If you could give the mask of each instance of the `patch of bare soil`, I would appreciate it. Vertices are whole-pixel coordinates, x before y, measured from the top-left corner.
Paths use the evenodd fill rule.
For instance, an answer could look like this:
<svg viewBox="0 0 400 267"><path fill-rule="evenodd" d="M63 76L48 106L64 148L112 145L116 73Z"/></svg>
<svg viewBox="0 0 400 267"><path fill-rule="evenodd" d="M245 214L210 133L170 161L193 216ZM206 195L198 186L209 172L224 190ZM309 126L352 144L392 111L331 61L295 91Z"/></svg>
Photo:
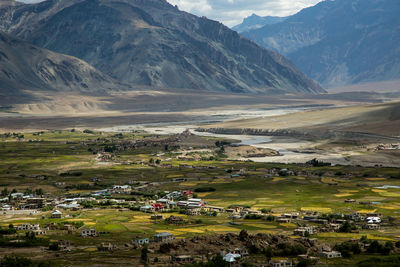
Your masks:
<svg viewBox="0 0 400 267"><path fill-rule="evenodd" d="M227 146L226 148L225 146L225 151L229 158L246 158L261 157L278 156L280 155L278 151L272 149L266 148L262 148L251 146Z"/></svg>

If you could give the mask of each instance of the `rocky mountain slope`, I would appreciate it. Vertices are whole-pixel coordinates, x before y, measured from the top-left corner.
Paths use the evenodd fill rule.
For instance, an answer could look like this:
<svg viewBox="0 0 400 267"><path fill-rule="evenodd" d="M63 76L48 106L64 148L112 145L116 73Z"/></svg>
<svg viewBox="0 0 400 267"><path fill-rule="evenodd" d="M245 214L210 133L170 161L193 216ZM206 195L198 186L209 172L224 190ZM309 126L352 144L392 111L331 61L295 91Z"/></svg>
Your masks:
<svg viewBox="0 0 400 267"><path fill-rule="evenodd" d="M182 12L164 0L49 0L38 4L28 5L10 5L6 7L0 7L0 28L43 48L77 57L87 62L106 74L122 82L143 86L150 86L154 88L184 88L214 91L257 93L315 93L322 92L321 87L302 73L289 61L279 54L264 49L217 22Z"/></svg>
<svg viewBox="0 0 400 267"><path fill-rule="evenodd" d="M250 16L245 18L242 23L233 27L232 29L240 33L241 33L261 28L266 25L273 25L283 21L288 17L265 16L263 17L253 14Z"/></svg>
<svg viewBox="0 0 400 267"><path fill-rule="evenodd" d="M267 25L261 28L244 34L264 47L283 53L303 71L312 78L316 80L326 87L375 81L392 80L400 77L400 53L398 49L400 44L400 2L396 0L331 0L322 2L313 7L307 8L292 16L283 22L271 26Z"/></svg>
<svg viewBox="0 0 400 267"><path fill-rule="evenodd" d="M41 90L64 91L84 91L82 92L115 90L124 87L122 85L97 70L82 60L69 56L63 55L46 50L33 45L0 31L0 94L11 95L18 95L23 94L25 90Z"/></svg>

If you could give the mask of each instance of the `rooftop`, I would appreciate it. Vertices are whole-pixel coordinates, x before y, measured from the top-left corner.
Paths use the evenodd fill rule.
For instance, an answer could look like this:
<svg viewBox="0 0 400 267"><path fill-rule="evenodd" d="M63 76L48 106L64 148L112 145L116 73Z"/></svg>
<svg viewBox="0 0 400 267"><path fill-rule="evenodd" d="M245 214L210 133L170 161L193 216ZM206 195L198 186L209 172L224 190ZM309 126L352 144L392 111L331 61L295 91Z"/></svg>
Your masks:
<svg viewBox="0 0 400 267"><path fill-rule="evenodd" d="M155 234L154 237L161 237L172 236L174 235L168 232L163 232L161 233Z"/></svg>

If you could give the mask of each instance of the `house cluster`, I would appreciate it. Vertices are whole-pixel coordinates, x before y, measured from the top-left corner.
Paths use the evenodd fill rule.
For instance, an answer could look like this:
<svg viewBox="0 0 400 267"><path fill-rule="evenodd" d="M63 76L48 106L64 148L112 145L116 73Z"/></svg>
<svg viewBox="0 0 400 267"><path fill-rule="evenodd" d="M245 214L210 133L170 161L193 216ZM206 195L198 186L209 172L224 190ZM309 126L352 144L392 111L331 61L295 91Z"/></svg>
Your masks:
<svg viewBox="0 0 400 267"><path fill-rule="evenodd" d="M310 226L308 227L302 227L295 229L293 233L295 236L299 236L304 237L311 235L314 233L314 227Z"/></svg>
<svg viewBox="0 0 400 267"><path fill-rule="evenodd" d="M152 241L153 242L157 243L161 243L170 241L175 240L175 236L171 233L167 232L161 232L154 235L153 234L153 239L151 240L148 238L138 238L131 241L132 245L137 248L140 247L147 245Z"/></svg>
<svg viewBox="0 0 400 267"><path fill-rule="evenodd" d="M281 169L273 168L271 169L269 169L265 170L266 175L265 173L264 177L266 178L270 178L274 176L291 176L295 175L295 172L286 168Z"/></svg>
<svg viewBox="0 0 400 267"><path fill-rule="evenodd" d="M328 247L327 246L326 250L322 250L319 254L319 257L311 256L306 254L302 255L298 255L297 259L279 258L274 258L269 261L269 266L272 267L289 267L296 266L297 263L303 261L307 262L312 265L314 265L319 262L320 258L332 259L335 258L341 258L342 256L340 252L332 250Z"/></svg>
<svg viewBox="0 0 400 267"><path fill-rule="evenodd" d="M355 222L357 226L361 228L375 230L380 228L380 224L382 223L382 214L378 213L373 213L361 214L357 212L356 212L349 214L345 214L344 217L346 219Z"/></svg>
<svg viewBox="0 0 400 267"><path fill-rule="evenodd" d="M318 224L318 226L311 226L307 225L303 227L300 227L294 230L294 235L303 237L311 235L320 232L338 232L343 224L347 221L353 222L357 228L361 228L371 230L375 230L380 229L380 224L382 223L381 214L374 213L366 214L361 214L357 212L343 215L335 215L337 217L329 220L317 213L309 214L305 214L301 220L299 216L297 219L307 224L307 222L315 224ZM282 218L283 216L277 217Z"/></svg>
<svg viewBox="0 0 400 267"><path fill-rule="evenodd" d="M147 204L140 207L140 211L144 212L148 212L151 213L157 211L166 211L176 207L178 207L182 209L186 209L188 215L199 215L201 211L202 210L207 209L206 205L204 200L196 198L189 198L188 200L182 201L178 201L176 202L173 200L165 198L162 198L155 201L148 201L148 203Z"/></svg>
<svg viewBox="0 0 400 267"><path fill-rule="evenodd" d="M39 224L31 224L25 223L23 224L14 226L17 231L24 231L28 232L33 233L36 235L44 235L46 234L46 230L41 228Z"/></svg>
<svg viewBox="0 0 400 267"><path fill-rule="evenodd" d="M400 144L382 144L378 145L375 149L376 150L399 150L400 148Z"/></svg>
<svg viewBox="0 0 400 267"><path fill-rule="evenodd" d="M14 210L34 210L41 209L45 207L54 205L56 202L56 200L48 198L34 196L32 195L28 195L21 193L16 192L18 193L12 193L7 197L0 199L1 207L3 211Z"/></svg>
<svg viewBox="0 0 400 267"><path fill-rule="evenodd" d="M253 214L260 215L263 213L261 211L252 209L250 208L239 206L230 206L230 207L226 209L226 213L230 213L229 218L234 220L235 219L239 219L244 217L249 214Z"/></svg>
<svg viewBox="0 0 400 267"><path fill-rule="evenodd" d="M141 181L135 181L131 180L127 182L129 184L121 185L115 185L109 188L104 189L92 192L91 196L94 197L106 197L110 196L114 194L132 194L130 193L134 191L137 192L142 192L147 190L151 186L157 186L161 184L157 182Z"/></svg>
<svg viewBox="0 0 400 267"><path fill-rule="evenodd" d="M61 199L53 197L35 197L31 195L25 195L22 193L13 193L9 195L11 196L1 199L0 198L1 208L3 211L18 210L31 210L33 211L45 208L46 207L55 207L59 209L66 209L77 210L81 209L81 203L88 201L96 201L96 199L92 197L88 197L68 198Z"/></svg>
<svg viewBox="0 0 400 267"><path fill-rule="evenodd" d="M81 232L81 236L84 237L94 237L98 236L98 233L96 229L92 228L88 228L86 229L82 229Z"/></svg>
<svg viewBox="0 0 400 267"><path fill-rule="evenodd" d="M281 259L277 258L275 259L271 259L269 262L269 267L291 267L296 266L292 263L294 262L290 259Z"/></svg>
<svg viewBox="0 0 400 267"><path fill-rule="evenodd" d="M318 263L320 259L320 257L323 258L330 259L337 258L341 258L342 256L340 252L329 249L325 250L323 250L319 253L319 257L311 256L306 254L302 255L298 255L297 259L281 258L274 258L269 261L269 267L291 267L295 266L299 262L307 262L311 265L314 265Z"/></svg>
<svg viewBox="0 0 400 267"><path fill-rule="evenodd" d="M228 263L230 267L232 267L241 266L240 262L242 258L248 256L249 254L247 249L243 248L234 248L236 249L229 250L225 250L221 252L221 256L222 256L224 261Z"/></svg>
<svg viewBox="0 0 400 267"><path fill-rule="evenodd" d="M186 164L180 164L179 167L181 169L188 169L205 170L209 170L216 169L216 167L214 166L202 166Z"/></svg>
<svg viewBox="0 0 400 267"><path fill-rule="evenodd" d="M94 197L99 197L110 196L113 194L130 194L132 191L132 186L128 185L115 185L110 188L105 189L93 192L92 195Z"/></svg>
<svg viewBox="0 0 400 267"><path fill-rule="evenodd" d="M249 255L247 249L243 248L237 248L232 250L225 250L221 252L221 257L222 255L224 261L228 263L230 267L237 267L241 266L241 260L245 257ZM295 258L294 260L287 258L273 258L268 262L268 266L273 267L289 267L296 266L297 262L301 261L305 261L317 263L319 261L319 257L315 257L307 255L299 255L297 261ZM320 253L320 257L329 259L342 257L340 252L334 251L326 247L327 250L322 250Z"/></svg>

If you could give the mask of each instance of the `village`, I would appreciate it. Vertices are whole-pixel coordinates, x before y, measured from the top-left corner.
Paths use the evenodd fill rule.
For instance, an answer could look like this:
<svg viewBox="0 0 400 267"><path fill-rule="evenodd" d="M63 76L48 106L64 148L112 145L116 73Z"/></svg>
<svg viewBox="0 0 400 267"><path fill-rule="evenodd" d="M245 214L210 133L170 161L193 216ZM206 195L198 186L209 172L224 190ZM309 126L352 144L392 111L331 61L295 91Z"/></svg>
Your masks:
<svg viewBox="0 0 400 267"><path fill-rule="evenodd" d="M313 211L305 211L277 214L272 214L271 210L258 210L238 205L231 205L227 208L209 205L206 200L199 198L196 193L190 190L174 191L164 191L140 201L126 200L119 197L124 196L129 196L134 192L139 192L144 188L140 185L136 187L129 185L115 185L109 188L93 192L88 196L82 196L70 198L31 195L15 192L1 199L3 215L16 214L36 215L47 216L49 220L65 219L70 217L67 211L73 211L83 213L92 209L96 210L100 207L114 208L116 213L126 210L136 210L146 214L152 223L179 226L190 224L199 216L227 216L229 225L239 225L248 220L255 220L285 224L292 224L296 226L291 234L294 238L311 242L318 242L312 236L318 233L358 233L362 230L377 230L391 227L390 218L379 213L361 213L356 212L345 214L324 213ZM91 238L110 233L90 228L83 224L73 224L51 222L47 224L32 224L28 223L9 225L9 229L15 229L17 233L38 236L60 234L77 235L83 238ZM114 251L127 248L136 249L142 249L146 247L151 253L161 249L160 244L176 241L176 237L172 233L165 231L149 236L138 236L122 246L108 242L100 242L97 246L98 251ZM331 259L343 257L341 252L335 250L328 245L321 245L318 251L312 251L312 254L299 254L296 258L278 259L269 259L268 266L276 267L281 266L294 266L300 261L305 261L317 264L321 258ZM248 247L239 248L227 247L220 251L223 260L231 266L241 266L240 263L249 256ZM171 262L179 264L190 263L205 259L197 255L185 254L164 258L165 265ZM73 243L65 240L57 240L57 250L69 252L74 249ZM354 240L365 252L370 244ZM245 174L245 169L234 171L233 177ZM294 174L284 168L280 173L286 176ZM279 175L276 170L270 170L266 176ZM355 199L345 199L344 203L355 203ZM180 214L188 215L189 220L183 218ZM161 265L160 256L157 261ZM179 238L180 242L185 239Z"/></svg>
<svg viewBox="0 0 400 267"><path fill-rule="evenodd" d="M27 249L33 251L46 251L48 257L44 259L64 264L73 260L79 263L83 257L90 260L95 258L111 264L124 262L128 265L173 266L197 266L209 262L220 262L218 266L323 266L349 264L370 255L389 257L398 253L400 245L399 194L400 185L398 168L339 166L315 159L301 164L281 164L231 160L226 157L226 151L237 145L231 141L202 138L188 132L170 137L149 135L142 137L143 133L98 135L90 132L60 132L18 135L18 140L11 135L0 145L5 154L0 170L3 181L0 190L0 247L14 253ZM47 163L32 168L30 162L38 156ZM19 164L8 163L11 157L5 155L16 153L23 155L12 159ZM63 135L75 137L75 141L63 141ZM29 257L24 251L21 256Z"/></svg>

